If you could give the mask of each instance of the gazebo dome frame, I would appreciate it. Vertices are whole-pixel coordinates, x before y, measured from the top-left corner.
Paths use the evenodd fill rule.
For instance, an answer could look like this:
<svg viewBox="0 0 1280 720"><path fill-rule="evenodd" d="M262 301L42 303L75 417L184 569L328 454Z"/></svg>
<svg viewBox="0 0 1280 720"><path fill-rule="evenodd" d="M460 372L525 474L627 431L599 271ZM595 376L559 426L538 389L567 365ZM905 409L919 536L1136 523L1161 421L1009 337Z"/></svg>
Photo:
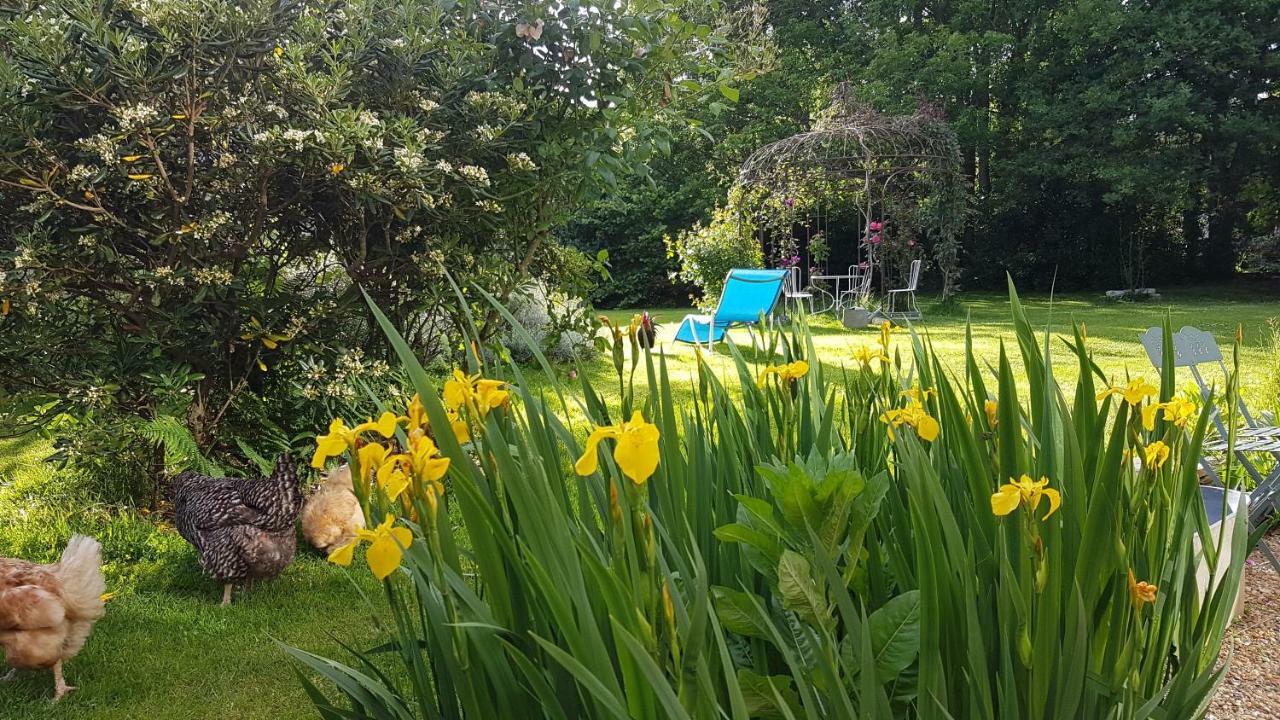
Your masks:
<svg viewBox="0 0 1280 720"><path fill-rule="evenodd" d="M943 299L952 295L958 266L959 238L965 219L965 180L957 138L940 114L923 103L914 115L884 115L854 100L851 86L842 82L833 89L831 107L809 130L765 146L751 155L740 168L735 189L740 205L760 217L770 213L785 214L800 195L812 201L811 211L820 218L829 204L855 209L861 217L862 244L873 267L876 261L874 245L867 244L873 222L887 218L896 231L922 234L931 246L933 259L943 276ZM781 232L791 232L789 222Z"/></svg>

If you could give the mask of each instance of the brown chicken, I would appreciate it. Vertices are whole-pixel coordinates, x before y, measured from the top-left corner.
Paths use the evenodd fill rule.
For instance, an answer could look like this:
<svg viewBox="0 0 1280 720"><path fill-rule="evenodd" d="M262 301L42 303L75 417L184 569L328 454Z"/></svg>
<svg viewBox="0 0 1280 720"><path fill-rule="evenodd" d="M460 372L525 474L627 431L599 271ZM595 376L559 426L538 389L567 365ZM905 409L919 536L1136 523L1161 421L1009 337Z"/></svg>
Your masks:
<svg viewBox="0 0 1280 720"><path fill-rule="evenodd" d="M101 545L93 538L77 535L71 538L58 564L38 565L21 560L0 558L0 646L4 651L5 664L12 668L6 679L11 678L17 670L52 669L55 682L55 703L75 688L66 684L63 673L63 663L72 658L82 649L95 622L103 616L105 583L101 570Z"/></svg>
<svg viewBox="0 0 1280 720"><path fill-rule="evenodd" d="M327 554L351 541L356 536L356 530L365 528L363 512L353 490L350 467L344 464L328 473L318 488L306 502L302 510L301 519L304 536L313 547Z"/></svg>

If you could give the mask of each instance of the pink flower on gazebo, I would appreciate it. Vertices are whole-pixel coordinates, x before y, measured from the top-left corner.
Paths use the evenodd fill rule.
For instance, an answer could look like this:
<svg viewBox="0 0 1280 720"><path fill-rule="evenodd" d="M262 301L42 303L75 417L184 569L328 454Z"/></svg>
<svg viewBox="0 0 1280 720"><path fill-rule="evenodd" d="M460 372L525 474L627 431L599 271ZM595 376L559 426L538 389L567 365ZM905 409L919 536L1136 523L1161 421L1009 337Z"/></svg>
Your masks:
<svg viewBox="0 0 1280 720"><path fill-rule="evenodd" d="M879 221L874 221L869 224L869 229L874 232L880 232L883 228L883 223Z"/></svg>
<svg viewBox="0 0 1280 720"><path fill-rule="evenodd" d="M881 244L882 240L881 235L879 233L872 235L869 239L869 243L873 245L877 245Z"/></svg>

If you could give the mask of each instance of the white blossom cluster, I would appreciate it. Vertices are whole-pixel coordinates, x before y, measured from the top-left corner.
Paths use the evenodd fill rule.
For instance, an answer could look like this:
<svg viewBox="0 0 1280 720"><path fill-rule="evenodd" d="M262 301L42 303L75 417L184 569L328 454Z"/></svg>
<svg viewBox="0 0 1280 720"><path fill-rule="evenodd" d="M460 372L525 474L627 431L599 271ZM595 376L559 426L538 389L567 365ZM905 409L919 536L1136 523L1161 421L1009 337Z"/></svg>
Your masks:
<svg viewBox="0 0 1280 720"><path fill-rule="evenodd" d="M145 103L140 103L122 108L115 108L112 113L121 127L125 129L135 129L146 126L160 117L159 110L152 105Z"/></svg>
<svg viewBox="0 0 1280 720"><path fill-rule="evenodd" d="M395 240L400 243L408 243L420 236L422 232L423 228L417 225L403 227L395 236Z"/></svg>
<svg viewBox="0 0 1280 720"><path fill-rule="evenodd" d="M101 133L87 138L82 138L76 141L76 145L83 150L97 154L103 164L109 167L115 166L119 162L118 155L118 147L114 139L108 133Z"/></svg>
<svg viewBox="0 0 1280 720"><path fill-rule="evenodd" d="M224 285L229 284L233 281L233 277L232 273L224 268L199 268L193 272L193 279L198 283L202 285Z"/></svg>
<svg viewBox="0 0 1280 720"><path fill-rule="evenodd" d="M538 167L526 152L518 152L508 154L506 158L509 168L514 171L525 172L536 171Z"/></svg>
<svg viewBox="0 0 1280 720"><path fill-rule="evenodd" d="M436 101L424 96L420 93L415 91L412 96L415 104L422 111L428 113L438 109L439 105Z"/></svg>
<svg viewBox="0 0 1280 720"><path fill-rule="evenodd" d="M215 236L219 230L231 222L232 218L230 214L223 210L219 210L212 213L194 225L193 235L196 239L207 240Z"/></svg>
<svg viewBox="0 0 1280 720"><path fill-rule="evenodd" d="M407 173L415 173L420 170L423 164L423 157L419 154L403 147L398 147L393 149L393 156L396 166L402 172Z"/></svg>
<svg viewBox="0 0 1280 720"><path fill-rule="evenodd" d="M498 214L502 212L502 206L496 201L489 199L485 199L476 201L475 205L484 212L492 214Z"/></svg>
<svg viewBox="0 0 1280 720"><path fill-rule="evenodd" d="M520 101L497 92L479 91L471 91L466 96L466 102L482 112L495 114L508 119L513 119L519 116L525 109L526 105Z"/></svg>
<svg viewBox="0 0 1280 720"><path fill-rule="evenodd" d="M464 165L459 167L457 171L459 175L473 185L481 187L486 187L490 185L490 179L486 170L482 167L474 165Z"/></svg>
<svg viewBox="0 0 1280 720"><path fill-rule="evenodd" d="M172 267L165 265L156 267L153 272L154 279L156 283L165 285L181 287L185 285L185 278L175 273Z"/></svg>
<svg viewBox="0 0 1280 720"><path fill-rule="evenodd" d="M75 183L80 183L94 176L97 172L97 167L89 166L82 164L77 164L71 170L68 175L69 180Z"/></svg>

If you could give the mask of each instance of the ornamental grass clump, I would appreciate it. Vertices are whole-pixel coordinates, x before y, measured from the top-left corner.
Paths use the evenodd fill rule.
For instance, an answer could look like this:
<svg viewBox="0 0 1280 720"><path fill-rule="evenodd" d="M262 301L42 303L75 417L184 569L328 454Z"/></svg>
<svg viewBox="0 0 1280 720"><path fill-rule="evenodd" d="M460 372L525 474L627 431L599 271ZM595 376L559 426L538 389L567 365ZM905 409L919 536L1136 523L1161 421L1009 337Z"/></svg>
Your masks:
<svg viewBox="0 0 1280 720"><path fill-rule="evenodd" d="M583 371L575 388L552 385L536 393L519 367L480 367L477 353L442 388L429 376L389 322L373 308L418 392L413 404L350 429L339 420L318 441L318 462L340 454L351 465L370 528L330 559L353 566L360 551L383 586L392 619L389 642L344 663L289 649L311 672L303 681L323 717L440 718L1094 718L1199 717L1223 673L1217 659L1251 541L1237 507L1230 544L1208 525L1195 472L1208 416L1175 398L1171 367L1160 384L1128 378L1114 386L1096 370L1081 331L1066 339L1076 367L1071 398L1062 391L1048 363L1056 341L1033 332L1012 288L1009 298L1026 385L1017 383L1007 348L989 368L969 351L963 368L943 367L924 337L883 328L880 342L842 357L819 358L805 328L757 330L750 348L729 347L731 371L717 373L698 349L696 376L688 389L673 383L663 352L631 340L632 327L611 332L618 396L607 401ZM588 423L568 421L570 402L577 402Z"/></svg>

